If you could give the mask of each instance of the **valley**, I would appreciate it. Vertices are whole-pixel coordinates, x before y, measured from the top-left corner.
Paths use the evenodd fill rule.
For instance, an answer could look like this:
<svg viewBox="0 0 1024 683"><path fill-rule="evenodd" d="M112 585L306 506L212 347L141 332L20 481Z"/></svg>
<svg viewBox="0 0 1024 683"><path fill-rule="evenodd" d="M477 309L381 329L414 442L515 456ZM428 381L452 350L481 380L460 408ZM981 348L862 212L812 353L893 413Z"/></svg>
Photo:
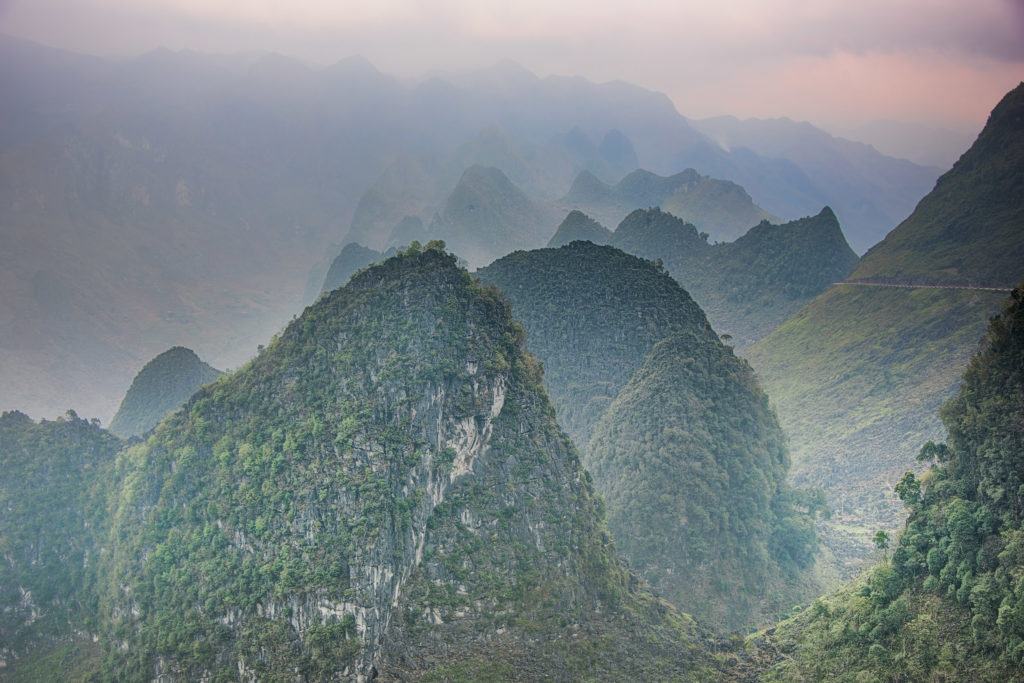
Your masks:
<svg viewBox="0 0 1024 683"><path fill-rule="evenodd" d="M538 75L516 64L398 79L359 57L320 67L274 53L213 54L162 49L129 58L89 58L0 34L0 83L13 95L0 108L0 681L491 681L1018 680L1024 654L1024 82L998 101L977 139L949 170L919 165L788 119L686 118L666 95L624 82Z"/></svg>

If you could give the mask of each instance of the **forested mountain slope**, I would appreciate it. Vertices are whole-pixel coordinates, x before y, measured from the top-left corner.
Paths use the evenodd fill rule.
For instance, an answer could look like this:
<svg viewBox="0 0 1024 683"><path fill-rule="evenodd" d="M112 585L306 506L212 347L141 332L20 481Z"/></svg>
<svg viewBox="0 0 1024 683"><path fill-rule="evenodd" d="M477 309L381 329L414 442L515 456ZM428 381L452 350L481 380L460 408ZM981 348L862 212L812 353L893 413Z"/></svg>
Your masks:
<svg viewBox="0 0 1024 683"><path fill-rule="evenodd" d="M809 574L818 544L812 520L822 499L812 493L792 491L786 482L789 460L783 433L749 366L717 340L690 332L658 341L642 366L603 415L584 454L584 461L608 507L608 527L624 557L666 598L681 609L722 630L740 630L756 625L820 593L821 588Z"/></svg>
<svg viewBox="0 0 1024 683"><path fill-rule="evenodd" d="M1018 282L1024 262L1024 241L1020 232L1024 223L1024 117L1024 87L1023 83L1006 95L992 111L986 125L972 146L936 184L935 189L921 200L913 214L866 254L851 277L851 281L866 281L946 285L1012 287Z"/></svg>
<svg viewBox="0 0 1024 683"><path fill-rule="evenodd" d="M540 364L524 351L524 334L497 291L472 282L451 256L429 246L368 269L312 306L245 368L200 390L185 409L160 425L150 439L123 452L118 461L119 488L102 604L114 627L104 671L116 678L233 676L331 678L446 679L707 679L715 665L692 622L652 596L620 564L601 522L600 506L543 390Z"/></svg>
<svg viewBox="0 0 1024 683"><path fill-rule="evenodd" d="M920 478L908 471L896 485L896 492L910 513L892 553L861 580L837 594L816 602L808 611L754 640L763 648L791 653L771 671L768 680L865 680L1020 680L1024 657L1024 426L1024 289L1017 289L992 321L979 352L970 361L958 393L939 411L948 436L945 444L926 443L919 456L930 468Z"/></svg>
<svg viewBox="0 0 1024 683"><path fill-rule="evenodd" d="M558 412L559 422L576 443L585 447L600 416L641 366L655 344L664 338L690 332L709 340L716 337L702 311L679 284L655 264L608 246L600 246L587 242L575 242L562 247L515 252L476 272L485 281L499 286L512 305L514 315L527 329L529 346L545 365L545 383Z"/></svg>
<svg viewBox="0 0 1024 683"><path fill-rule="evenodd" d="M482 279L500 285L527 331L528 343L545 365L547 385L560 420L581 447L584 461L608 507L609 527L626 558L674 604L722 630L750 627L769 615L815 593L814 583L804 572L812 563L816 540L809 511L815 500L794 494L785 483L788 460L782 432L749 367L718 339L697 304L660 266L607 246L575 241L565 247L513 253L478 271Z"/></svg>
<svg viewBox="0 0 1024 683"><path fill-rule="evenodd" d="M64 417L37 423L20 412L4 412L0 419L0 531L0 679L8 671L68 641L74 633L93 632L100 626L96 609L99 558L106 540L107 518L106 502L120 439L69 411ZM50 676L36 674L39 681Z"/></svg>

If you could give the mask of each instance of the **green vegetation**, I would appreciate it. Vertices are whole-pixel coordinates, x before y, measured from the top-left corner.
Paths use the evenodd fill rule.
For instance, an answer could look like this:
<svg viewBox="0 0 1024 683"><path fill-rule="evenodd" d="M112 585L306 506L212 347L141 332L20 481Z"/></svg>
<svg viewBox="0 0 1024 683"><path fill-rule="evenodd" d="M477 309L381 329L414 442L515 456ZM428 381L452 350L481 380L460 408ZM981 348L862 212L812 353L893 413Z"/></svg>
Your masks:
<svg viewBox="0 0 1024 683"><path fill-rule="evenodd" d="M1024 662L1024 447L1020 418L1024 411L1024 289L1017 289L989 328L981 351L971 359L957 395L944 405L940 414L949 436L946 444L926 443L919 458L932 466L921 478L908 471L895 488L910 514L891 556L843 592L814 604L809 610L751 643L753 647L773 648L794 654L775 667L773 679L796 680L835 678L842 680L962 680L966 672L976 680L1019 680Z"/></svg>
<svg viewBox="0 0 1024 683"><path fill-rule="evenodd" d="M109 427L110 431L123 437L142 436L173 411L181 407L199 387L215 380L222 373L204 362L191 350L183 347L174 347L160 354L144 366L135 377Z"/></svg>
<svg viewBox="0 0 1024 683"><path fill-rule="evenodd" d="M1004 293L969 289L901 288L848 284L830 289L749 351L748 359L761 376L791 440L795 482L826 487L843 529L834 528L832 548L851 570L870 547L870 536L880 527L893 531L905 513L891 490L905 470L923 471L914 458L921 443L942 437L936 410L951 394L991 315L997 312ZM954 283L1012 286L1024 273L1024 220L1021 183L1024 173L1020 119L1024 88L1016 88L996 108L977 142L918 205L916 212L866 255L849 281L908 282L923 285Z"/></svg>
<svg viewBox="0 0 1024 683"><path fill-rule="evenodd" d="M439 243L414 244L399 256L355 275L347 286L319 299L244 369L203 388L148 438L120 453L111 500L113 513L101 606L108 627L103 675L120 680L149 679L158 668L177 678L294 677L320 679L371 674L417 676L443 665L442 671L477 672L479 652L493 652L485 671L571 669L585 679L618 680L636 673L658 680L704 678L713 664L691 622L652 598L621 566L602 524L600 505L543 391L540 365L524 351L525 335L496 290L473 282ZM564 639L568 630L579 634L570 646Z"/></svg>
<svg viewBox="0 0 1024 683"><path fill-rule="evenodd" d="M765 336L836 281L842 280L858 260L846 242L834 213L826 206L818 215L779 225L762 222L734 242L709 245L697 228L670 214L656 209L635 211L624 219L613 235L611 244L626 251L646 258L662 260L668 272L686 288L705 311L717 332L730 335L738 349L745 348Z"/></svg>
<svg viewBox="0 0 1024 683"><path fill-rule="evenodd" d="M95 592L97 560L105 533L105 492L98 482L108 481L121 440L69 411L64 418L36 423L19 412L4 412L0 418L0 528L0 662L12 669L25 658L53 648L62 649L78 630L94 629L97 625Z"/></svg>
<svg viewBox="0 0 1024 683"><path fill-rule="evenodd" d="M690 333L661 340L603 416L586 451L585 463L608 507L608 526L625 558L666 598L701 621L727 631L749 627L815 595L822 589L804 575L813 563L817 545L813 517L824 504L820 495L791 490L785 482L788 464L784 435L748 365L715 339Z"/></svg>
<svg viewBox="0 0 1024 683"><path fill-rule="evenodd" d="M836 286L818 299L749 351L749 359L761 377L790 439L794 481L800 485L820 486L828 492L838 519L873 533L880 526L892 531L902 522L902 506L892 494L892 487L906 469L915 467L914 455L922 442L940 437L941 426L935 414L943 399L953 393L960 375L1001 296L992 292ZM869 538L855 543L861 550L850 557L849 570L857 570L857 556L869 547ZM850 544L844 532L839 544Z"/></svg>
<svg viewBox="0 0 1024 683"><path fill-rule="evenodd" d="M564 427L583 448L584 460L608 506L609 526L623 555L673 604L722 629L748 627L815 594L816 583L807 576L816 542L810 510L818 507L815 497L790 491L784 482L788 464L782 432L749 367L718 339L698 306L659 265L624 253L612 247L576 242L562 248L513 253L478 272L484 279L498 284L512 301L514 313L525 325L530 346L545 365L547 386ZM637 213L630 224L643 228L647 219L660 222L668 230L686 224L658 211Z"/></svg>
<svg viewBox="0 0 1024 683"><path fill-rule="evenodd" d="M544 362L545 384L558 411L559 422L576 443L585 447L598 420L643 362L656 343L666 337L692 332L708 340L716 338L704 315L683 288L656 264L613 248L580 241L560 248L515 252L476 272L481 278L500 287L513 306L514 315L527 329L530 349Z"/></svg>

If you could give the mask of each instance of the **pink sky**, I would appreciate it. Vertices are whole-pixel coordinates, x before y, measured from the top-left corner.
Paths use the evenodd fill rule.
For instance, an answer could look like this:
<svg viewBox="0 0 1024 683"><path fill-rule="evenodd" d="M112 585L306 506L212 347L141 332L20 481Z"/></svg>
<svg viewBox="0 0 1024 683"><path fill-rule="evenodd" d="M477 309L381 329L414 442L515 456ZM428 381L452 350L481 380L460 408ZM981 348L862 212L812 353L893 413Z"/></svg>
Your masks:
<svg viewBox="0 0 1024 683"><path fill-rule="evenodd" d="M999 98L1024 78L1024 0L814 0L737 0L706 2L659 0L379 0L354 2L331 0L0 0L0 32L86 53L134 55L160 46L211 51L270 50L324 64L359 53L387 72L411 76L433 69L477 68L510 58L538 74L581 75L595 81L622 79L669 94L682 114L697 118L721 114L808 120L825 128L850 126L876 119L914 121L964 130L978 130Z"/></svg>

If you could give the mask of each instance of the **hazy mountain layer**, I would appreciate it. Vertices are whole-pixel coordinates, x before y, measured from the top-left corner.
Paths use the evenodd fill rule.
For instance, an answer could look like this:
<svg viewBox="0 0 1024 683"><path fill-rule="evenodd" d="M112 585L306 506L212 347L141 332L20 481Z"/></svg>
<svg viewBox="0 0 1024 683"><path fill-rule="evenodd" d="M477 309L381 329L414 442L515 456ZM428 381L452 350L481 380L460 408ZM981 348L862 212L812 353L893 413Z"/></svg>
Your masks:
<svg viewBox="0 0 1024 683"><path fill-rule="evenodd" d="M389 77L357 57L319 69L273 54L218 55L160 50L130 59L90 59L4 37L0 39L0 81L4 95L0 133L0 327L0 378L5 406L45 415L61 414L70 404L105 419L114 414L124 388L142 363L172 345L185 343L218 367L237 367L255 352L253 341L267 338L302 307L309 268L318 263L311 296L349 227L358 227L364 245L382 249L397 223L410 214L428 224L461 173L474 163L496 167L531 197L557 199L584 168L613 183L635 163L666 175L688 167L742 184L761 206L769 195L790 207L804 187L758 155L727 153L690 128L666 97L621 82L597 85L578 78L539 78L510 64L471 73L437 75L412 83ZM676 165L682 150L699 150L707 164ZM537 228L545 234L523 247L544 245L560 216ZM816 208L827 201L811 193L807 202ZM359 201L371 186L377 195Z"/></svg>
<svg viewBox="0 0 1024 683"><path fill-rule="evenodd" d="M355 243L348 243L340 252L337 257L333 260L320 288L321 293L331 291L346 284L352 275L360 269L380 260L382 255L379 251L367 248Z"/></svg>
<svg viewBox="0 0 1024 683"><path fill-rule="evenodd" d="M587 241L597 244L606 244L611 241L612 232L596 221L580 211L574 209L564 219L546 246L552 248L564 246L576 241Z"/></svg>
<svg viewBox="0 0 1024 683"><path fill-rule="evenodd" d="M441 239L456 253L473 265L482 265L517 249L536 247L544 244L547 234L547 226L552 222L550 210L533 202L498 169L492 167L472 166L467 169L449 196L442 211L430 225L427 232L432 239Z"/></svg>
<svg viewBox="0 0 1024 683"><path fill-rule="evenodd" d="M366 271L312 305L243 370L200 391L146 442L123 452L117 466L125 481L119 490L103 606L126 650L111 644L105 671L114 678L235 676L331 678L436 679L707 679L713 664L691 622L651 596L620 565L601 523L599 504L543 390L540 364L524 351L525 336L498 292L474 283L449 254L430 249L411 252Z"/></svg>
<svg viewBox="0 0 1024 683"><path fill-rule="evenodd" d="M631 211L657 206L692 223L715 240L732 240L763 220L779 221L774 216L757 206L743 188L731 182L703 176L692 168L668 177L663 177L645 170L635 170L613 186L601 181L585 170L577 177L565 198L560 201L561 205L582 211L607 225L618 225Z"/></svg>
<svg viewBox="0 0 1024 683"><path fill-rule="evenodd" d="M151 429L173 411L181 407L199 387L215 380L222 373L201 360L192 350L182 347L173 347L156 357L144 366L135 377L109 427L110 431L122 437L140 436Z"/></svg>
<svg viewBox="0 0 1024 683"><path fill-rule="evenodd" d="M912 212L917 201L932 188L942 169L919 166L909 161L887 157L868 145L834 137L806 122L798 123L785 118L768 120L754 119L741 120L728 116L691 121L691 125L728 150L748 149L765 158L786 160L795 164L810 180L823 200L819 204L831 205L840 217L852 248L860 254L881 240L892 228ZM745 185L746 189L760 197L755 186ZM759 201L764 206L771 206L764 200Z"/></svg>

